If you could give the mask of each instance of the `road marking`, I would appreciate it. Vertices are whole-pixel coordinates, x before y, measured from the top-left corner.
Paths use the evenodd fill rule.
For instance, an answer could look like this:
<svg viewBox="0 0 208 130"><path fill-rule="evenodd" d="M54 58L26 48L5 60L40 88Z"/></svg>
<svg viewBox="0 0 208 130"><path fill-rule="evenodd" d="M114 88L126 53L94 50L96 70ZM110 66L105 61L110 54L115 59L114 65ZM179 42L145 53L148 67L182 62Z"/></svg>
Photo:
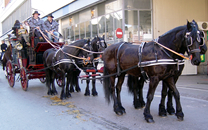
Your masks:
<svg viewBox="0 0 208 130"><path fill-rule="evenodd" d="M177 88L184 89L194 90L201 91L206 92L204 91L208 92L208 90L204 89L200 89L187 87L186 86L182 87L178 87L177 85ZM181 86L181 85L180 84L180 86Z"/></svg>

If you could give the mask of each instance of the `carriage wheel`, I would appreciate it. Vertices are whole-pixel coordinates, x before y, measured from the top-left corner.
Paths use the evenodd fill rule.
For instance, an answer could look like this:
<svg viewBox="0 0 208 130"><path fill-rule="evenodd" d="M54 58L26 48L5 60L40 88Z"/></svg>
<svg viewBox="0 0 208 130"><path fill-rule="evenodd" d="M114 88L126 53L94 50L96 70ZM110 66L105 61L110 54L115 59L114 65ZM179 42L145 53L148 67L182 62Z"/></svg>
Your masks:
<svg viewBox="0 0 208 130"><path fill-rule="evenodd" d="M26 73L26 69L23 67L22 69L21 67L20 73L21 85L23 90L26 91L27 91L28 85L28 78Z"/></svg>
<svg viewBox="0 0 208 130"><path fill-rule="evenodd" d="M43 78L39 78L39 79L41 83L45 83L46 82L46 78L44 76Z"/></svg>
<svg viewBox="0 0 208 130"><path fill-rule="evenodd" d="M66 80L61 78L63 77L57 77L56 80L57 85L60 87L62 87L62 86L65 81Z"/></svg>
<svg viewBox="0 0 208 130"><path fill-rule="evenodd" d="M15 83L15 73L12 62L11 61L10 59L8 62L7 60L6 67L7 79L10 86L11 87L13 87Z"/></svg>

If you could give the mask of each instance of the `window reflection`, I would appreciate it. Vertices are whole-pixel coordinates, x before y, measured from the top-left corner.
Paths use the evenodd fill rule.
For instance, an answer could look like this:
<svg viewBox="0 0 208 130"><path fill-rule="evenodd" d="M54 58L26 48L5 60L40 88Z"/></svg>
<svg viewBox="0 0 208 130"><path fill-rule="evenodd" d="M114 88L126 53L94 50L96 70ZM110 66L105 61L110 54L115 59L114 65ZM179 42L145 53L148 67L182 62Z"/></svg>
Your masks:
<svg viewBox="0 0 208 130"><path fill-rule="evenodd" d="M86 21L88 22L85 22L86 30L86 37L87 39L91 37L91 25L90 21Z"/></svg>
<svg viewBox="0 0 208 130"><path fill-rule="evenodd" d="M106 15L106 41L113 40L114 40L114 35L113 22L113 14L110 14Z"/></svg>
<svg viewBox="0 0 208 130"><path fill-rule="evenodd" d="M97 18L91 20L92 32L92 38L97 36L98 32L97 30L97 26L98 22L97 23Z"/></svg>
<svg viewBox="0 0 208 130"><path fill-rule="evenodd" d="M126 10L125 13L125 28L124 41L133 42L137 42L139 41L138 36L138 11L136 10Z"/></svg>
<svg viewBox="0 0 208 130"><path fill-rule="evenodd" d="M80 39L84 39L85 37L85 23L81 23L80 26Z"/></svg>
<svg viewBox="0 0 208 130"><path fill-rule="evenodd" d="M70 26L69 29L70 35L69 36L70 42L73 42L74 40L74 26Z"/></svg>
<svg viewBox="0 0 208 130"><path fill-rule="evenodd" d="M140 11L139 15L140 14L139 18L140 16L140 41L148 41L152 40L151 24L151 11Z"/></svg>
<svg viewBox="0 0 208 130"><path fill-rule="evenodd" d="M78 40L79 40L79 24L75 24L75 41Z"/></svg>
<svg viewBox="0 0 208 130"><path fill-rule="evenodd" d="M101 36L105 35L105 16L102 16L98 18L98 28L99 32L98 36L103 37Z"/></svg>

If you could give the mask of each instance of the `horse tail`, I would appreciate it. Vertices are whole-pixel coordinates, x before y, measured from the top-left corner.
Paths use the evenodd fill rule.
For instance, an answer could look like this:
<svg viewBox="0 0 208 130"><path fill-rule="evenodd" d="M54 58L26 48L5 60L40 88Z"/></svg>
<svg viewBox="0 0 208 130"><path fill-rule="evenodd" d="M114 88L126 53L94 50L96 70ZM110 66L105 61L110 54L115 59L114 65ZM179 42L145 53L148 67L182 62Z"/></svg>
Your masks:
<svg viewBox="0 0 208 130"><path fill-rule="evenodd" d="M135 80L137 80L137 78L131 75L128 75L127 84L128 89L129 87L129 91L132 95L133 94L135 89L138 89L138 87L133 87L137 85L135 84L139 83Z"/></svg>
<svg viewBox="0 0 208 130"><path fill-rule="evenodd" d="M111 88L110 77L107 77L103 79L103 87L105 95L105 97L108 102L109 103L110 103L110 99L111 93L112 95ZM103 76L109 75L109 74L105 65L104 66Z"/></svg>

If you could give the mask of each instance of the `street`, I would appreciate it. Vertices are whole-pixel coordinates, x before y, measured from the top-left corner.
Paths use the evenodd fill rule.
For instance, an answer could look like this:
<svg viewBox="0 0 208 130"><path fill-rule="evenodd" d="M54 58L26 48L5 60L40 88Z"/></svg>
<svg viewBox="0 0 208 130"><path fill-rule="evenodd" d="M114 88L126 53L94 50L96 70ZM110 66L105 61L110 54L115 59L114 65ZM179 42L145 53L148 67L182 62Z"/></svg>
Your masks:
<svg viewBox="0 0 208 130"><path fill-rule="evenodd" d="M143 109L136 110L133 106L133 96L128 92L128 88L126 86L126 82L123 84L121 96L123 105L126 110L126 114L122 116L117 116L113 111L113 101L109 105L105 100L102 84L98 81L96 82L98 94L96 97L90 96L84 96L85 86L85 80L82 85L80 81L81 92L77 93L78 92L73 93L71 98L61 101L59 99L61 88L57 86L58 96L48 96L46 85L40 82L39 79L30 80L29 83L28 91L23 91L19 82L15 82L14 88L9 87L9 85L4 75L4 73L1 68L0 73L0 130L57 130L75 129L78 130L101 130L110 129L114 130L118 129L125 130L136 130L140 129L163 130L163 129L174 130L178 129L183 130L194 130L198 129L203 130L207 130L208 124L208 76L204 75L190 76L180 76L177 86L181 96L181 102L184 114L184 121L178 121L176 116L172 115L168 115L165 119L158 116L158 109L161 96L161 82L158 86L151 106L151 113L155 121L155 124L149 124L144 120L143 113ZM145 98L148 88L148 84L145 84L144 89L144 96ZM17 80L19 74L15 75Z"/></svg>

